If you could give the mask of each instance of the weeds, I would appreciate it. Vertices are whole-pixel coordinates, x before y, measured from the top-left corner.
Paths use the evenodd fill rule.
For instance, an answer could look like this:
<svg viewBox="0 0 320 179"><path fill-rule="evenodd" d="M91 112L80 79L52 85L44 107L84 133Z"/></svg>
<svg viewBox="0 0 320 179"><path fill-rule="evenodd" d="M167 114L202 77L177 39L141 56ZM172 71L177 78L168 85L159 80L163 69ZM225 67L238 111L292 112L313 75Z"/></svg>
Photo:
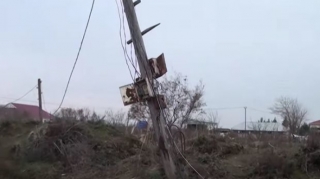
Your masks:
<svg viewBox="0 0 320 179"><path fill-rule="evenodd" d="M262 176L265 178L270 178L270 179L279 177L286 178L291 178L292 175L295 170L295 162L289 159L291 158L286 156L286 155L266 150L258 157L256 162L257 164L254 168L254 175L258 176Z"/></svg>
<svg viewBox="0 0 320 179"><path fill-rule="evenodd" d="M0 124L0 162L0 178L31 179L41 179L45 178L52 179L60 178L67 179L84 179L93 178L98 179L107 178L122 179L126 178L145 179L165 179L164 172L161 167L159 151L154 143L147 143L141 148L141 142L134 136L127 135L121 127L108 125L100 121L91 122L67 121L60 120L59 122L54 122L44 125L16 122L5 122ZM282 178L302 179L320 167L320 141L317 135L310 137L305 146L298 150L300 146L294 145L287 142L279 142L276 137L263 138L259 141L262 145L257 150L254 144L255 140L250 141L236 138L236 136L230 137L221 137L212 135L203 135L186 141L186 150L184 156L200 174L208 178L240 178L244 179L253 178L265 179ZM196 174L179 154L177 160L181 164L178 169L182 178L199 178Z"/></svg>

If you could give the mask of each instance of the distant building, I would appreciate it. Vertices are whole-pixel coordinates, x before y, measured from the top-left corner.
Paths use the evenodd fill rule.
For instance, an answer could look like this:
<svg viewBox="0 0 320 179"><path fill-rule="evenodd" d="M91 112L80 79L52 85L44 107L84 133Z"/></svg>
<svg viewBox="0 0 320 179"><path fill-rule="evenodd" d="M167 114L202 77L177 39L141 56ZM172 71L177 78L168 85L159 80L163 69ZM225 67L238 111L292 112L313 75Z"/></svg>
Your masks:
<svg viewBox="0 0 320 179"><path fill-rule="evenodd" d="M320 131L320 120L319 120L309 123L310 129L314 131Z"/></svg>
<svg viewBox="0 0 320 179"><path fill-rule="evenodd" d="M205 129L210 130L217 128L217 123L213 122L212 122L201 120L190 119L190 121L189 119L185 125L186 128L188 129L195 130L199 130L197 129L201 130Z"/></svg>
<svg viewBox="0 0 320 179"><path fill-rule="evenodd" d="M228 128L216 128L216 132L221 133L229 133L230 131L230 129Z"/></svg>
<svg viewBox="0 0 320 179"><path fill-rule="evenodd" d="M231 131L239 133L285 133L286 131L282 125L281 123L267 122L247 122L245 126L245 122L243 122L231 128Z"/></svg>
<svg viewBox="0 0 320 179"><path fill-rule="evenodd" d="M39 107L34 105L24 104L14 103L10 103L6 105L0 105L0 120L20 119L34 121L40 121L39 114ZM42 116L44 121L48 121L54 118L53 117L50 113L49 113L43 110L42 111Z"/></svg>

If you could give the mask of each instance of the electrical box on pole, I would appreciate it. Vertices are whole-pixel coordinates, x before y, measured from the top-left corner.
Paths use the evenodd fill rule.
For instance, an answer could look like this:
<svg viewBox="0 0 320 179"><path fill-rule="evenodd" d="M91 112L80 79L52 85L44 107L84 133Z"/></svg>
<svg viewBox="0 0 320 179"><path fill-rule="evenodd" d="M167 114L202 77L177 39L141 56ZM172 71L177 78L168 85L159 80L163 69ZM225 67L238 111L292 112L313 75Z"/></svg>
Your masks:
<svg viewBox="0 0 320 179"><path fill-rule="evenodd" d="M144 80L140 78L135 81L135 83L126 85L120 87L120 93L122 97L123 102L125 106L133 104L138 102L142 102L155 96L154 92L153 85L150 84L150 81L160 77L167 73L167 69L165 61L164 54L162 54L156 58L152 58L148 60L148 64L150 69L151 69L153 79L149 79L146 76ZM162 103L166 103L165 102L164 96L162 96L158 99L161 99L162 106L167 106Z"/></svg>
<svg viewBox="0 0 320 179"><path fill-rule="evenodd" d="M167 125L164 114L162 110L166 106L165 101L165 97L157 94L157 90L155 88L155 79L164 75L167 71L165 60L163 54L156 58L148 59L142 36L150 31L159 25L159 23L141 32L134 7L141 2L140 1L132 2L132 0L122 0L124 9L127 19L131 37L127 44L133 43L140 71L141 78L132 84L120 87L120 91L124 105L132 104L143 101L147 103L150 113L155 134L160 152L164 170L168 179L177 179L176 167L174 162L176 159L174 151L173 153L174 143L173 139L169 137L170 132Z"/></svg>
<svg viewBox="0 0 320 179"><path fill-rule="evenodd" d="M124 105L126 106L127 105L133 104L138 102L142 102L155 96L153 88L151 84L150 83L148 78L144 79L138 79L135 83L126 85L121 87L120 86L120 91Z"/></svg>

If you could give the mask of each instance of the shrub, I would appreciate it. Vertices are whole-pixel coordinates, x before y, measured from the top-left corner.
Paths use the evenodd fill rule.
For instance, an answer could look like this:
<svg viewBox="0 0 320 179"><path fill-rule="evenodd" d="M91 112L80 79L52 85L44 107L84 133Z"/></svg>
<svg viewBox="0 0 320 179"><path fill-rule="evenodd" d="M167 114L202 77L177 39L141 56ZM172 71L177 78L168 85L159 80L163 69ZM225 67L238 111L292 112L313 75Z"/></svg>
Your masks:
<svg viewBox="0 0 320 179"><path fill-rule="evenodd" d="M285 154L281 154L276 152L268 151L270 150L265 150L257 159L256 164L257 164L254 168L254 175L258 176L262 176L265 178L271 179L276 178L282 178L282 177L286 178L290 178L292 175L294 171L296 165L294 160L292 160L287 156Z"/></svg>
<svg viewBox="0 0 320 179"><path fill-rule="evenodd" d="M218 143L215 137L213 136L205 137L207 136L200 136L194 141L194 145L199 153L206 153L210 154L214 152L218 149Z"/></svg>
<svg viewBox="0 0 320 179"><path fill-rule="evenodd" d="M296 156L299 162L299 166L301 166L302 170L306 172L314 170L317 171L320 166L320 134L316 133L311 133L308 137L308 139L305 146L302 147L300 151Z"/></svg>

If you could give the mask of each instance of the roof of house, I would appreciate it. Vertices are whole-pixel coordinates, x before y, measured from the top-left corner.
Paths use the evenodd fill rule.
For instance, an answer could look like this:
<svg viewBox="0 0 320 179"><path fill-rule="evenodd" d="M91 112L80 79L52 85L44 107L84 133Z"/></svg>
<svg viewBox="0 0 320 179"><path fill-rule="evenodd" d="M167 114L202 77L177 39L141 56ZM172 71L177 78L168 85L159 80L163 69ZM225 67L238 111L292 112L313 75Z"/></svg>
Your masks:
<svg viewBox="0 0 320 179"><path fill-rule="evenodd" d="M16 108L10 103L4 105L0 105L0 108Z"/></svg>
<svg viewBox="0 0 320 179"><path fill-rule="evenodd" d="M24 104L15 103L11 103L17 111L22 113L26 113L30 116L29 117L35 118L39 118L39 107L34 105ZM46 119L51 119L52 117L53 116L49 113L43 110L42 111L42 117Z"/></svg>
<svg viewBox="0 0 320 179"><path fill-rule="evenodd" d="M198 124L207 125L213 125L217 124L214 122L202 120L190 119L185 123L193 125L195 124L200 125Z"/></svg>
<svg viewBox="0 0 320 179"><path fill-rule="evenodd" d="M216 131L230 131L230 129L228 128L217 128Z"/></svg>
<svg viewBox="0 0 320 179"><path fill-rule="evenodd" d="M308 124L310 125L320 125L320 120L316 120L318 121L314 121L310 123Z"/></svg>
<svg viewBox="0 0 320 179"><path fill-rule="evenodd" d="M246 129L245 126L245 122L243 122L231 128L231 130L237 130L241 131L245 130L250 131L271 131L269 132L276 131L285 131L281 123L265 122L247 122L246 125Z"/></svg>

